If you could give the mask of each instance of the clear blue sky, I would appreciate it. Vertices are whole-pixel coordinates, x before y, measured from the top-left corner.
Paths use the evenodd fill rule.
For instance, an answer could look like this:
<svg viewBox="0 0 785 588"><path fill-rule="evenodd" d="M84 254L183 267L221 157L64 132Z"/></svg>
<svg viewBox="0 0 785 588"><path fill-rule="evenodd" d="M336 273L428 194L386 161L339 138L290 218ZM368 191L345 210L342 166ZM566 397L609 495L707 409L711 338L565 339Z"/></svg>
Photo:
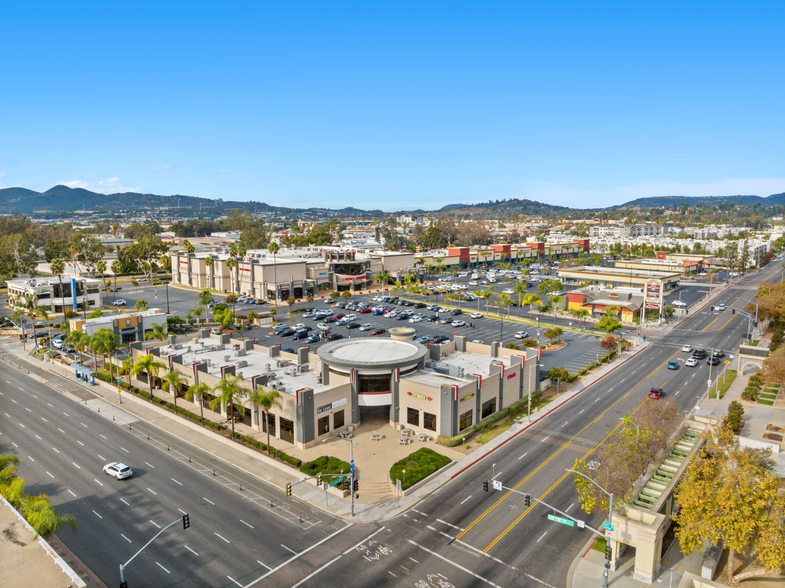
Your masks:
<svg viewBox="0 0 785 588"><path fill-rule="evenodd" d="M278 205L403 209L519 197L575 207L607 206L643 196L682 195L768 194L785 191L785 46L782 42L785 2L524 2L510 2L74 2L4 3L0 24L0 187L19 186L42 191L60 182L107 193L127 190L265 202Z"/></svg>

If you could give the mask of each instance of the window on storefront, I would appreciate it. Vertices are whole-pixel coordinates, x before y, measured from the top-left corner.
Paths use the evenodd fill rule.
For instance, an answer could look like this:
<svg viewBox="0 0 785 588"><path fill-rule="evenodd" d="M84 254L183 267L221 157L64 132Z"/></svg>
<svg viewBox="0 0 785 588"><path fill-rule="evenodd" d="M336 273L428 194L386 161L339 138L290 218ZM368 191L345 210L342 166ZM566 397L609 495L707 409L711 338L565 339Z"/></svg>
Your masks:
<svg viewBox="0 0 785 588"><path fill-rule="evenodd" d="M324 416L318 419L317 428L317 435L323 435L329 433L329 415Z"/></svg>
<svg viewBox="0 0 785 588"><path fill-rule="evenodd" d="M496 412L496 398L488 401L482 404L481 418L483 419L487 417Z"/></svg>
<svg viewBox="0 0 785 588"><path fill-rule="evenodd" d="M417 426L419 427L420 422L419 415L419 410L412 408L407 408L407 424Z"/></svg>
<svg viewBox="0 0 785 588"><path fill-rule="evenodd" d="M384 392L390 392L390 375L359 375L359 393Z"/></svg>
<svg viewBox="0 0 785 588"><path fill-rule="evenodd" d="M424 422L423 427L428 430L432 431L436 431L436 415L431 413L423 412L423 418Z"/></svg>
<svg viewBox="0 0 785 588"><path fill-rule="evenodd" d="M472 416L473 412L470 410L460 415L459 426L459 430L464 430L472 425Z"/></svg>
<svg viewBox="0 0 785 588"><path fill-rule="evenodd" d="M293 421L280 417L280 439L290 443L294 443L294 425Z"/></svg>
<svg viewBox="0 0 785 588"><path fill-rule="evenodd" d="M340 410L333 413L333 429L337 429L344 426L344 411Z"/></svg>

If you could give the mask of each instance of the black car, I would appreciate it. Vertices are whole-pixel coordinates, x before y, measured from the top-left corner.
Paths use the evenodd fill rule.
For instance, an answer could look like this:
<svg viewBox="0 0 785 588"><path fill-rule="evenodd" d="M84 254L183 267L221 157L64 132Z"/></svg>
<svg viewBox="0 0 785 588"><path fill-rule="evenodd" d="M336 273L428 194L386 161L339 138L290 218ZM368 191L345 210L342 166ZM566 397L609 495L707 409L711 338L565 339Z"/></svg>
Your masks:
<svg viewBox="0 0 785 588"><path fill-rule="evenodd" d="M455 316L463 314L461 309L453 309L450 314L453 316Z"/></svg>
<svg viewBox="0 0 785 588"><path fill-rule="evenodd" d="M309 335L307 331L303 330L298 330L300 331L295 332L292 338L293 341L297 340L306 339Z"/></svg>
<svg viewBox="0 0 785 588"><path fill-rule="evenodd" d="M707 364L711 366L715 366L719 364L720 364L720 359L716 357L712 357L707 360Z"/></svg>
<svg viewBox="0 0 785 588"><path fill-rule="evenodd" d="M351 322L345 325L347 329L355 329L360 327L361 326L359 322Z"/></svg>
<svg viewBox="0 0 785 588"><path fill-rule="evenodd" d="M280 350L283 352L292 353L295 353L295 351L293 348L289 347L288 348L284 348Z"/></svg>
<svg viewBox="0 0 785 588"><path fill-rule="evenodd" d="M343 338L343 334L333 333L329 333L326 337L327 340L332 341L338 340Z"/></svg>
<svg viewBox="0 0 785 588"><path fill-rule="evenodd" d="M418 309L425 308L426 306L426 304L421 302L417 302L419 303L414 304L414 308Z"/></svg>
<svg viewBox="0 0 785 588"><path fill-rule="evenodd" d="M705 359L707 355L706 351L702 349L697 349L693 352L692 357L693 357L700 360Z"/></svg>
<svg viewBox="0 0 785 588"><path fill-rule="evenodd" d="M396 315L396 319L400 321L407 320L411 317L410 316L406 314L399 314L397 317Z"/></svg>
<svg viewBox="0 0 785 588"><path fill-rule="evenodd" d="M438 320L438 316L436 315L430 315L426 317L425 316L425 320L431 322L435 322Z"/></svg>
<svg viewBox="0 0 785 588"><path fill-rule="evenodd" d="M436 335L438 336L434 336L431 340L432 342L438 344L449 340L449 337L448 337L444 335Z"/></svg>
<svg viewBox="0 0 785 588"><path fill-rule="evenodd" d="M289 337L294 335L295 331L290 328L285 329L285 330L276 332L277 335L283 337Z"/></svg>
<svg viewBox="0 0 785 588"><path fill-rule="evenodd" d="M332 316L331 316L324 318L323 322L326 323L333 323L337 322L338 319Z"/></svg>

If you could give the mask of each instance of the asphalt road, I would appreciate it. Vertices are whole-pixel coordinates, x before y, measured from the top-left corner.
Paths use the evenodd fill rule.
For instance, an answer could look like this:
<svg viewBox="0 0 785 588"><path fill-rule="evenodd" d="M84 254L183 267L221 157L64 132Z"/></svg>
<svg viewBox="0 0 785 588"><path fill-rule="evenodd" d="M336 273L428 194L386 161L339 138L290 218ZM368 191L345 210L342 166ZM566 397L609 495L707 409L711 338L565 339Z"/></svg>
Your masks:
<svg viewBox="0 0 785 588"><path fill-rule="evenodd" d="M164 526L178 521L131 564L124 575L130 586L243 586L346 525L323 512L314 513L308 505L286 502L283 493L219 461L99 400L88 408L66 397L64 390L84 394L67 379L46 373L43 383L0 360L0 441L3 449L20 457L19 475L27 479L27 491L32 494L46 493L59 512L72 513L79 523L76 531L64 530L57 533L61 541L109 586L119 585L119 564L124 563ZM119 481L101 472L104 464L122 460L134 469L133 477ZM189 512L191 527L184 531L181 516Z"/></svg>

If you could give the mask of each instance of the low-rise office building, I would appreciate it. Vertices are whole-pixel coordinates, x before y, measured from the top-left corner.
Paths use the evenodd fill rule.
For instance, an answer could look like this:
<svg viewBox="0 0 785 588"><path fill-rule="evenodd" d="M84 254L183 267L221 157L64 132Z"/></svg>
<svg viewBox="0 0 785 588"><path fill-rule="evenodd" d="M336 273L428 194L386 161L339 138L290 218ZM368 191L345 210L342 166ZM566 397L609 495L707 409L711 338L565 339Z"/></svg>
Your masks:
<svg viewBox="0 0 785 588"><path fill-rule="evenodd" d="M99 280L85 277L64 274L60 276L9 280L6 283L8 290L7 302L10 308L23 308L25 296L34 296L37 301L37 306L45 309L49 312L62 313L66 309L77 311L98 308L102 306Z"/></svg>
<svg viewBox="0 0 785 588"><path fill-rule="evenodd" d="M404 427L433 436L454 436L485 418L534 392L540 384L536 349L522 351L469 342L462 335L445 344L425 346L412 341L411 329L402 329L395 338L347 339L326 344L313 354L304 346L295 353L282 352L279 345L265 347L248 340L231 340L228 335L211 335L205 330L192 339L177 341L172 337L168 343L136 343L131 346L134 356L151 352L185 377L189 385L203 383L214 388L226 374L243 375L242 386L249 392L260 385L279 391L282 406L271 410L267 418L246 401L245 415L233 410L235 418L298 447L309 447L332 435L358 425L366 418L385 419L392 427ZM210 397L203 400L208 407Z"/></svg>
<svg viewBox="0 0 785 588"><path fill-rule="evenodd" d="M564 294L566 298L566 309L571 310L585 309L590 312L589 318L595 318L599 315L606 315L609 309L619 309L622 322L631 322L636 318L640 318L644 302L643 292L636 288L618 288L610 289L593 286L587 286Z"/></svg>
<svg viewBox="0 0 785 588"><path fill-rule="evenodd" d="M152 329L153 324L167 325L167 315L160 309L154 307L144 311L132 311L114 315L85 319L70 319L69 324L71 331L81 331L91 335L103 327L113 330L122 343L128 343L145 340L145 334Z"/></svg>
<svg viewBox="0 0 785 588"><path fill-rule="evenodd" d="M699 272L702 268L702 263L693 260L683 259L677 259L660 258L656 259L623 259L614 261L614 268L633 270L652 270L679 273L684 276Z"/></svg>
<svg viewBox="0 0 785 588"><path fill-rule="evenodd" d="M589 252L589 239L575 239L568 242L535 242L523 244L499 244L482 247L449 247L445 249L429 251L415 254L414 259L420 267L436 267L442 265L447 269L462 269L489 266L501 263L529 263L546 260L556 260L580 255Z"/></svg>

